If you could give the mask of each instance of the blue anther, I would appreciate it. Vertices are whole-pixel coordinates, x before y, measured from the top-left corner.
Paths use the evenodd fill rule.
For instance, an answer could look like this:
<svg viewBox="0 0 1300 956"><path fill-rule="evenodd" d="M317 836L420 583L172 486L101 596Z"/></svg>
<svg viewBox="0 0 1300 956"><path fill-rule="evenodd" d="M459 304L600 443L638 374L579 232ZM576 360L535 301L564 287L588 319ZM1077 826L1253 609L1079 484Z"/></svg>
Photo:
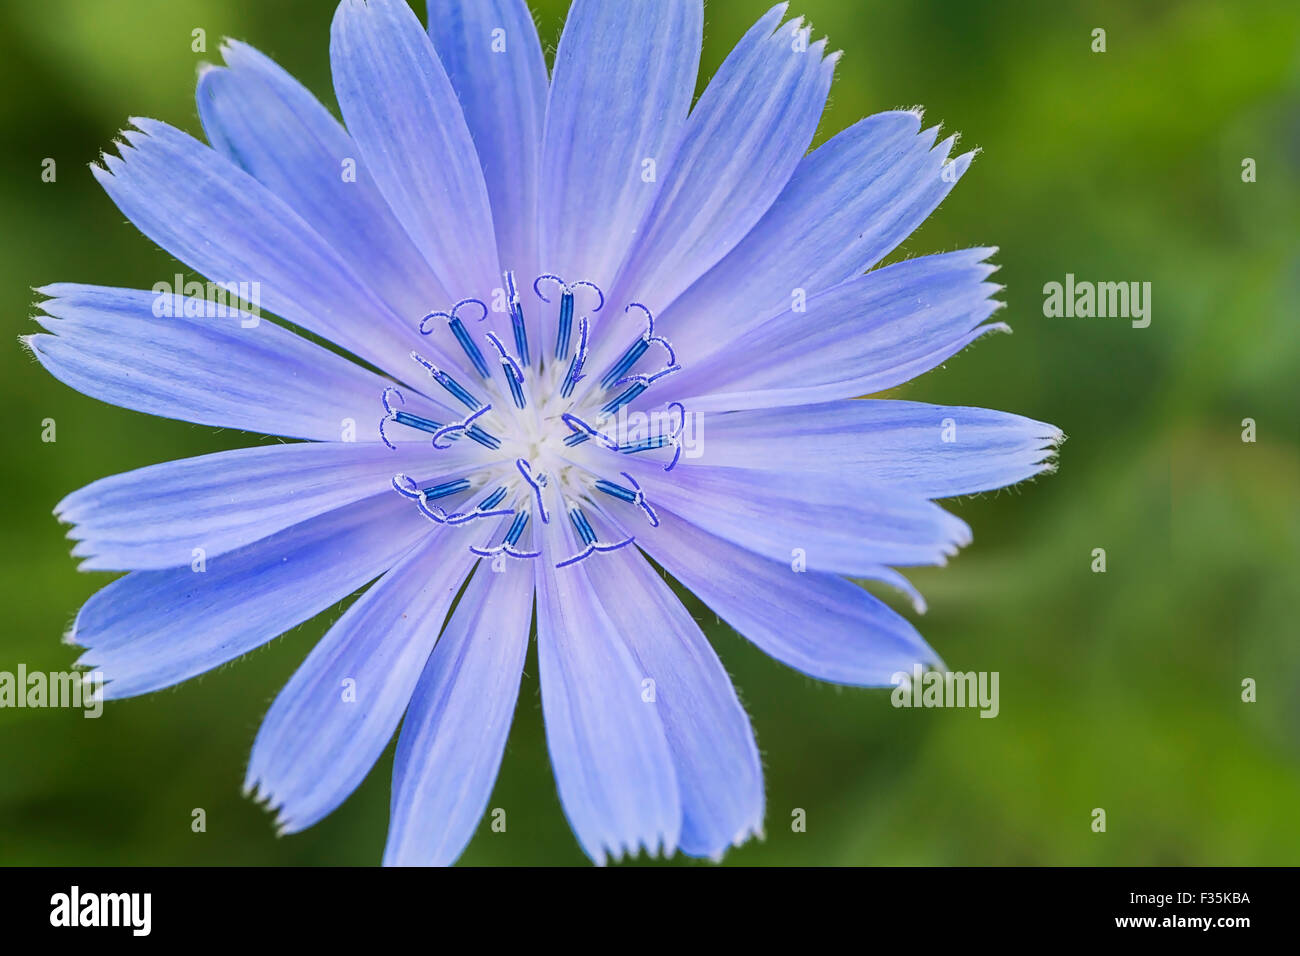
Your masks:
<svg viewBox="0 0 1300 956"><path fill-rule="evenodd" d="M490 370L482 353L465 328L463 322L458 318L452 318L449 324L451 331L480 375L487 379L490 375Z"/></svg>
<svg viewBox="0 0 1300 956"><path fill-rule="evenodd" d="M413 414L402 411L398 411L392 416L397 423L429 432L435 432L442 428L442 424Z"/></svg>
<svg viewBox="0 0 1300 956"><path fill-rule="evenodd" d="M508 493L506 487L500 487L487 498L478 505L478 509L484 511L490 510L502 501Z"/></svg>
<svg viewBox="0 0 1300 956"><path fill-rule="evenodd" d="M443 371L439 370L432 373L433 378L449 392L452 396L472 410L478 409L481 403L452 377Z"/></svg>
<svg viewBox="0 0 1300 956"><path fill-rule="evenodd" d="M563 398L568 398L571 394L580 376L578 374L580 369L578 356L574 356L570 363L568 371L565 378L561 393Z"/></svg>
<svg viewBox="0 0 1300 956"><path fill-rule="evenodd" d="M574 294L566 289L561 295L555 356L557 360L562 360L568 356L569 349L571 342L571 331L574 308Z"/></svg>
<svg viewBox="0 0 1300 956"><path fill-rule="evenodd" d="M606 374L601 381L601 386L607 389L616 381L622 378L635 364L648 349L649 343L646 339L642 338L632 345L623 356Z"/></svg>
<svg viewBox="0 0 1300 956"><path fill-rule="evenodd" d="M517 408L523 409L527 406L522 387L524 375L519 365L509 354L497 336L492 332L487 332L487 338L499 354L502 367Z"/></svg>
<svg viewBox="0 0 1300 956"><path fill-rule="evenodd" d="M584 318L579 321L579 342L578 349L570 363L562 389L562 397L569 398L578 381L584 377L581 373L586 360L589 329L588 319Z"/></svg>
<svg viewBox="0 0 1300 956"><path fill-rule="evenodd" d="M447 391L473 411L481 408L481 403L452 377L432 363L425 359L416 352L412 352L411 357L425 369L432 379L444 387Z"/></svg>
<svg viewBox="0 0 1300 956"><path fill-rule="evenodd" d="M517 543L529 519L529 512L522 511L517 513L504 539L506 543L513 546Z"/></svg>
<svg viewBox="0 0 1300 956"><path fill-rule="evenodd" d="M570 511L571 520L582 539L584 545L589 545L595 542L596 538L595 534L587 518L580 508L575 507Z"/></svg>
<svg viewBox="0 0 1300 956"><path fill-rule="evenodd" d="M503 364L506 378L508 382L512 396L517 408L522 410L526 407L526 403L521 383L509 365Z"/></svg>
<svg viewBox="0 0 1300 956"><path fill-rule="evenodd" d="M525 366L530 365L529 347L521 302L518 295L513 272L507 270L505 277L507 288L507 298L510 306L511 318L516 350L521 363Z"/></svg>
<svg viewBox="0 0 1300 956"><path fill-rule="evenodd" d="M468 489L471 483L468 478L462 478L421 490L426 501L436 500Z"/></svg>
<svg viewBox="0 0 1300 956"><path fill-rule="evenodd" d="M584 432L576 432L564 438L563 443L568 447L574 447L588 440L590 436Z"/></svg>
<svg viewBox="0 0 1300 956"><path fill-rule="evenodd" d="M600 491L629 503L636 503L638 496L637 492L616 483L603 479L598 479L594 485Z"/></svg>
<svg viewBox="0 0 1300 956"><path fill-rule="evenodd" d="M623 406L631 402L647 389L648 385L642 382L634 382L618 396L602 407L602 412L606 414L612 414L616 412Z"/></svg>
<svg viewBox="0 0 1300 956"><path fill-rule="evenodd" d="M501 443L499 439L483 430L479 425L472 425L466 432L470 438L482 445L492 450L498 450Z"/></svg>
<svg viewBox="0 0 1300 956"><path fill-rule="evenodd" d="M638 441L628 445L621 446L619 450L625 454L629 454L661 448L671 443L673 440L670 436L662 435L656 435Z"/></svg>

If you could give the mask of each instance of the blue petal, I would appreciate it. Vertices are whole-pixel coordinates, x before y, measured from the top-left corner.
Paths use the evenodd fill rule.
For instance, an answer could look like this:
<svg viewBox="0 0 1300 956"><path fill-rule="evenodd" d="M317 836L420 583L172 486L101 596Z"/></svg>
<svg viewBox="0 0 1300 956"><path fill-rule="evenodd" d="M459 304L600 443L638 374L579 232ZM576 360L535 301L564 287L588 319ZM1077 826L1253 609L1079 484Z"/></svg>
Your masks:
<svg viewBox="0 0 1300 956"><path fill-rule="evenodd" d="M528 277L538 273L536 216L541 143L548 90L547 68L534 22L524 0L432 0L429 5L429 35L456 93L483 168L501 264Z"/></svg>
<svg viewBox="0 0 1300 956"><path fill-rule="evenodd" d="M766 322L709 359L666 381L694 412L792 405L855 397L894 387L928 371L988 331L1010 331L1003 323L980 325L1003 305L989 298L1002 287L985 281L996 268L983 262L994 250L976 249L917 258L888 266L842 284L807 301L805 311L790 310Z"/></svg>
<svg viewBox="0 0 1300 956"><path fill-rule="evenodd" d="M397 314L408 319L413 327L426 312L454 302L440 285L379 192L350 135L307 89L262 53L242 43L226 40L221 51L230 69L210 68L201 73L197 96L200 117L211 145L266 186L311 225Z"/></svg>
<svg viewBox="0 0 1300 956"><path fill-rule="evenodd" d="M674 761L682 806L681 850L690 855L718 858L726 849L761 831L764 809L762 769L751 726L725 670L698 625L661 578L638 551L630 547L602 556L589 575L595 596L628 645L641 673L654 681L655 701Z"/></svg>
<svg viewBox="0 0 1300 956"><path fill-rule="evenodd" d="M702 528L776 561L789 563L797 550L804 553L808 569L870 578L880 565L903 566L942 564L971 538L966 524L923 497L846 474L826 472L815 475L682 463L668 476L657 465L631 462L626 467L642 484L655 507L662 505Z"/></svg>
<svg viewBox="0 0 1300 956"><path fill-rule="evenodd" d="M163 417L260 433L328 441L341 439L350 421L364 439L377 437L377 421L382 413L380 397L390 382L337 354L263 319L253 328L241 328L239 317L197 318L184 316L186 304L200 301L136 290L56 283L36 291L51 298L38 305L48 314L35 317L50 333L30 335L25 340L47 371L73 388L105 402ZM413 411L439 408L404 389ZM162 302L173 315L156 316L153 308Z"/></svg>
<svg viewBox="0 0 1300 956"><path fill-rule="evenodd" d="M384 856L385 865L450 865L466 847L488 803L502 758L518 694L528 643L533 603L532 570L513 562L499 572L480 566L423 670L401 730L395 762L390 830Z"/></svg>
<svg viewBox="0 0 1300 956"><path fill-rule="evenodd" d="M745 237L781 193L813 138L829 92L836 57L825 57L825 39L808 46L805 26L799 18L779 26L787 4L780 4L758 21L728 56L692 110L672 165L662 173L662 188L612 296L614 302L641 301L657 313Z"/></svg>
<svg viewBox="0 0 1300 956"><path fill-rule="evenodd" d="M700 358L791 307L792 290L800 289L808 298L864 272L879 262L928 217L969 167L973 152L948 160L952 139L933 147L934 129L921 133L918 113L893 111L871 116L846 129L802 160L783 192L762 219L728 256L701 278L659 317L660 326L686 358Z"/></svg>
<svg viewBox="0 0 1300 956"><path fill-rule="evenodd" d="M1055 449L1065 437L1058 428L1017 415L985 409L887 400L851 400L823 404L735 412L708 417L707 453L710 463L729 467L807 473L814 482L820 474L853 474L929 499L978 493L1014 484L1053 468Z"/></svg>
<svg viewBox="0 0 1300 956"><path fill-rule="evenodd" d="M865 686L888 686L897 672L910 672L914 664L938 665L942 662L907 621L862 588L836 576L811 572L795 573L790 564L769 560L706 532L665 509L658 510L662 525L653 534L637 539L640 547L747 639L774 658L814 678L837 683Z"/></svg>
<svg viewBox="0 0 1300 956"><path fill-rule="evenodd" d="M580 564L557 570L553 564L577 551L572 541L561 542L562 526L554 519L547 529L544 553L536 564L538 651L541 690L547 740L561 803L583 850L598 864L636 853L643 847L651 854L675 852L682 824L682 811L673 759L657 708L643 699L643 681L648 677L628 649L618 629L594 598L586 567ZM646 599L627 594L624 599L641 608Z"/></svg>
<svg viewBox="0 0 1300 956"><path fill-rule="evenodd" d="M544 133L539 217L542 267L571 281L590 280L608 288L628 250L668 168L694 93L701 46L703 17L702 0L659 0L617 4L601 0L574 0L556 54ZM648 161L654 162L654 182L644 179Z"/></svg>
<svg viewBox="0 0 1300 956"><path fill-rule="evenodd" d="M440 281L454 299L473 295L484 299L501 283L488 196L479 159L456 95L419 20L402 0L344 0L337 9L331 32L331 60L335 89L343 117L378 187Z"/></svg>
<svg viewBox="0 0 1300 956"><path fill-rule="evenodd" d="M98 480L66 497L54 510L61 521L75 525L67 535L78 542L72 554L85 558L81 570L132 570L172 568L191 565L193 547L202 546L209 560L300 522L391 489L394 473L403 472L420 481L453 477L483 466L482 447L464 441L443 452L431 453L427 442L401 443L395 451L380 443L313 442L241 449L163 463Z"/></svg>
<svg viewBox="0 0 1300 956"><path fill-rule="evenodd" d="M92 166L93 174L120 209L142 233L178 259L217 283L260 283L261 307L329 340L395 375L410 375L410 349L420 339L410 318L397 316L380 301L348 262L279 197L217 152L176 129L151 119L132 119L137 129L123 132L130 145L119 144L120 158L105 154L102 167Z"/></svg>
<svg viewBox="0 0 1300 956"><path fill-rule="evenodd" d="M476 560L452 534L434 533L376 582L346 612L315 647L277 697L257 734L244 786L276 813L280 832L296 832L309 827L334 810L360 784L393 735L453 602Z"/></svg>
<svg viewBox="0 0 1300 956"><path fill-rule="evenodd" d="M129 573L93 595L81 610L67 640L87 649L76 664L103 673L105 698L122 698L150 692L188 679L250 651L334 604L388 569L428 533L429 524L413 513L409 502L390 492L299 524L207 563L202 573L187 568Z"/></svg>

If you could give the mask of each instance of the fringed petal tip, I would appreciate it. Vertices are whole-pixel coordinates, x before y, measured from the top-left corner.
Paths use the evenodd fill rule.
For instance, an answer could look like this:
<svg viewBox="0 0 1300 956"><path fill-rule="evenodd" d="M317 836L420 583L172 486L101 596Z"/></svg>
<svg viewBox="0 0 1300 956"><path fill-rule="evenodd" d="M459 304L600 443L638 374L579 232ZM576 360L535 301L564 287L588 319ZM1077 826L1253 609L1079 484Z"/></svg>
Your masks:
<svg viewBox="0 0 1300 956"><path fill-rule="evenodd" d="M994 323L986 323L977 327L971 340L971 344L988 333L1013 334L1012 328L1006 322L996 322ZM995 313L1006 307L1006 302L994 301L990 303L993 307L991 314Z"/></svg>
<svg viewBox="0 0 1300 956"><path fill-rule="evenodd" d="M946 565L946 559L956 557L962 548L968 547L973 541L973 533L970 527L966 522L954 515L945 512L945 527L949 536L948 542L942 549L942 556L939 563L941 567Z"/></svg>
<svg viewBox="0 0 1300 956"><path fill-rule="evenodd" d="M634 861L643 856L648 860L669 859L675 855L679 848L676 841L666 834L660 833L653 844L638 841L634 843L600 846L596 854L591 857L595 866L601 866Z"/></svg>
<svg viewBox="0 0 1300 956"><path fill-rule="evenodd" d="M805 51L809 54L815 55L823 63L829 62L832 67L842 51L830 54L825 53L830 39L824 36L816 41L808 42L811 37L813 25L804 15L797 15L781 23L770 34L771 38L780 36L793 46L800 34L804 34ZM764 17L764 20L772 16L776 8Z"/></svg>
<svg viewBox="0 0 1300 956"><path fill-rule="evenodd" d="M920 126L923 121L923 108L918 106L896 111L913 115L918 129L917 137L932 143L929 152L930 157L938 161L938 169L942 177L948 182L954 184L965 174L975 157L982 151L982 147L976 147L954 156L952 151L961 142L962 132L953 132L941 141L937 139L944 124L939 123L920 131Z"/></svg>
<svg viewBox="0 0 1300 956"><path fill-rule="evenodd" d="M250 776L246 778L242 788L242 795L261 809L272 815L272 827L277 838L299 832L307 827L297 825L285 817L283 799L278 799L275 793L268 789L264 789L265 783L262 779L254 779Z"/></svg>
<svg viewBox="0 0 1300 956"><path fill-rule="evenodd" d="M225 64L229 67L236 67L242 64L255 65L266 63L268 59L254 47L247 43L236 38L228 37L223 37L220 42L218 50Z"/></svg>
<svg viewBox="0 0 1300 956"><path fill-rule="evenodd" d="M875 580L888 585L906 597L917 615L923 615L928 611L928 605L923 596L907 578L892 568L882 567L869 580Z"/></svg>
<svg viewBox="0 0 1300 956"><path fill-rule="evenodd" d="M112 146L117 149L120 157L123 149L128 150L145 142L161 130L172 130L171 126L163 121L148 117L138 116L128 116L127 121L128 125L122 127L112 141ZM101 160L112 159L112 154L106 151L101 151Z"/></svg>
<svg viewBox="0 0 1300 956"><path fill-rule="evenodd" d="M741 847L752 839L756 839L760 842L764 842L766 838L765 831L763 827L762 812L760 811L758 819L745 825L741 830L732 837L729 844L715 851L697 854L714 864L720 864L728 852Z"/></svg>
<svg viewBox="0 0 1300 956"><path fill-rule="evenodd" d="M1043 424L1043 433L1037 440L1042 443L1039 449L1040 457L1032 463L1033 470L1019 481L1001 487L1011 487L1033 481L1041 477L1055 474L1059 467L1059 452L1067 437L1061 429Z"/></svg>

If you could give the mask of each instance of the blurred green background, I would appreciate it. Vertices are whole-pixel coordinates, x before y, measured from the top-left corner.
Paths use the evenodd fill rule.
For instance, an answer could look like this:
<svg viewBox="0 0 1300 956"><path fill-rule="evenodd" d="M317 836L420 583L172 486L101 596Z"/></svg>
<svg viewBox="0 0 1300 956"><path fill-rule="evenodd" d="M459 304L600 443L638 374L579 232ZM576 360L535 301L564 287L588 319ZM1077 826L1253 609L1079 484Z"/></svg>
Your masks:
<svg viewBox="0 0 1300 956"><path fill-rule="evenodd" d="M766 658L693 604L740 689L764 754L768 793L767 837L728 855L729 864L1294 864L1300 861L1300 645L1296 620L1300 533L1300 315L1300 5L1279 2L913 3L801 0L793 5L845 52L818 140L874 111L917 104L983 152L958 190L901 251L905 255L996 243L1013 337L995 337L894 394L1011 410L1060 425L1069 436L1057 475L953 505L975 530L975 543L948 567L914 574L931 607L917 625L953 668L1000 671L1001 716L982 721L974 710L894 710L887 693L818 685ZM0 670L66 670L76 654L59 639L82 601L111 578L77 572L51 508L65 493L108 473L255 442L250 436L150 418L84 398L46 375L13 339L33 329L30 287L61 280L147 288L173 273L173 263L125 222L85 169L132 115L152 116L200 132L192 97L195 69L227 34L264 49L330 102L327 0L51 0L5 4L0 16L3 242L0 289L11 345L1 350L4 420ZM306 834L276 839L268 816L239 792L248 751L263 712L339 608L228 667L154 696L110 704L99 721L65 710L0 710L0 864L375 864L385 839L392 750L345 806ZM545 748L533 653L493 806L508 810L508 833L481 828L462 861L475 864L584 862L558 806ZM1154 319L1146 330L1122 320L1044 318L1041 286L1070 272L1081 279L1151 281ZM702 76L709 76L766 0L709 0ZM533 0L543 41L552 53L562 22L564 0ZM42 419L57 420L57 443L41 443ZM1107 574L1089 571L1096 547L1107 549ZM208 53L191 52L193 28L206 29ZM190 831L194 807L207 810L207 833ZM1242 443L1242 418L1257 421L1258 442ZM40 181L43 158L57 160L57 182ZM1107 52L1093 54L1091 30L1107 30ZM791 832L793 809L807 811L807 833ZM1257 681L1257 703L1240 700L1245 677ZM1090 829L1095 807L1107 811L1107 833ZM1257 183L1241 181L1245 157L1257 161Z"/></svg>

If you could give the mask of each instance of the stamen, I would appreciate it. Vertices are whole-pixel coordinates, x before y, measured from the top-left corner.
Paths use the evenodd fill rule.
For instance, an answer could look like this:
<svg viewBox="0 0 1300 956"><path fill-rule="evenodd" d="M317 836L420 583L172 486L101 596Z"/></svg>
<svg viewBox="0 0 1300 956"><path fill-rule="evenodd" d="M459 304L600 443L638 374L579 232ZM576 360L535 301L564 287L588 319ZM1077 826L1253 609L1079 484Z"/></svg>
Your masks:
<svg viewBox="0 0 1300 956"><path fill-rule="evenodd" d="M670 435L662 434L651 436L621 447L618 450L626 454L631 454L671 446L675 449L672 459L664 468L665 473L672 471L680 461L681 449L680 437L685 428L686 420L686 409L680 402L673 402L668 405L669 409L676 408L679 413L679 422Z"/></svg>
<svg viewBox="0 0 1300 956"><path fill-rule="evenodd" d="M576 282L571 285L558 276L551 274L543 274L536 278L533 285L534 291L538 298L549 304L550 300L541 291L540 285L544 281L552 281L561 288L561 298L557 328L555 359L560 360L567 358L571 342L572 320L574 312L574 289L581 287L588 287L596 293L598 301L592 312L599 312L603 307L605 300L603 291L595 284L587 280Z"/></svg>
<svg viewBox="0 0 1300 956"><path fill-rule="evenodd" d="M664 468L664 472L671 472L676 466L680 459L681 449L680 444L674 443L674 454L672 459Z"/></svg>
<svg viewBox="0 0 1300 956"><path fill-rule="evenodd" d="M659 378L680 370L672 344L665 338L654 333L654 314L642 303L635 302L628 305L624 312L628 312L635 308L641 310L646 316L647 328L640 339L631 346L622 357L606 374L602 380L602 386L607 389L625 382L635 381L647 387ZM667 354L667 363L663 369L651 375L627 375L648 348L651 343L659 344Z"/></svg>
<svg viewBox="0 0 1300 956"><path fill-rule="evenodd" d="M450 514L443 508L430 505L430 502L468 490L472 483L469 478L462 478L449 481L420 490L415 482L407 475L399 473L392 480L392 485L397 492L405 497L415 500L420 513L433 522L440 524L460 524L476 518L498 516L503 516L512 512L487 513L480 511Z"/></svg>
<svg viewBox="0 0 1300 956"><path fill-rule="evenodd" d="M431 433L439 431L443 427L441 423L399 410L393 416L393 420L401 424Z"/></svg>
<svg viewBox="0 0 1300 956"><path fill-rule="evenodd" d="M664 467L664 472L671 472L679 462L681 454L681 446L680 437L686 428L686 408L681 402L675 401L666 406L670 409L676 408L679 413L679 421L670 438L674 449L672 460Z"/></svg>
<svg viewBox="0 0 1300 956"><path fill-rule="evenodd" d="M487 432L477 425L472 425L466 432L470 438L491 450L495 450L499 449L501 443L499 439Z"/></svg>
<svg viewBox="0 0 1300 956"><path fill-rule="evenodd" d="M504 372L517 408L521 410L526 407L526 403L522 388L524 377L521 369L514 359L510 357L502 344L494 333L488 331L487 338L499 353Z"/></svg>
<svg viewBox="0 0 1300 956"><path fill-rule="evenodd" d="M571 520L582 539L584 545L591 545L596 539L595 533L581 508L575 506L570 511Z"/></svg>
<svg viewBox="0 0 1300 956"><path fill-rule="evenodd" d="M625 375L647 350L650 343L644 338L638 340L625 352L623 356L606 374L601 382L602 386L608 389L618 379Z"/></svg>
<svg viewBox="0 0 1300 956"><path fill-rule="evenodd" d="M579 322L580 334L578 350L571 362L561 391L562 397L568 398L578 382L583 378L582 369L587 357L589 326L585 317Z"/></svg>
<svg viewBox="0 0 1300 956"><path fill-rule="evenodd" d="M637 441L631 444L621 446L619 450L626 454L631 454L664 447L673 441L672 437L664 435L655 435Z"/></svg>
<svg viewBox="0 0 1300 956"><path fill-rule="evenodd" d="M506 496L508 492L506 487L500 487L487 498L482 501L478 506L480 511L489 511L502 501Z"/></svg>
<svg viewBox="0 0 1300 956"><path fill-rule="evenodd" d="M516 467L534 492L540 517L544 524L549 523L549 515L545 507L542 492L542 488L546 481L545 475L534 476L529 462L523 458L517 458Z"/></svg>
<svg viewBox="0 0 1300 956"><path fill-rule="evenodd" d="M505 543L512 545L516 545L524 530L529 518L529 513L522 511L517 513L504 539Z"/></svg>
<svg viewBox="0 0 1300 956"><path fill-rule="evenodd" d="M404 473L399 473L392 478L392 486L397 492L405 497L412 499L421 499L422 493L414 480Z"/></svg>
<svg viewBox="0 0 1300 956"><path fill-rule="evenodd" d="M556 414L572 432L560 440L570 449L594 439L601 447L627 455L673 446L674 453L665 470L671 470L681 457L681 437L686 423L684 406L673 401L681 420L668 434L651 435L623 445L578 416L590 415L602 423L640 398L658 379L680 370L671 343L656 333L654 315L642 303L631 303L624 311L641 310L647 326L600 378L603 393L584 390L585 399L580 403L565 402L554 408L554 395L534 391L559 384L562 398L572 398L591 356L591 319L577 313L577 287L591 287L598 299L593 312L605 306L604 292L591 282L568 283L554 274L539 275L532 286L542 302L552 303L541 291L541 283L554 282L560 291L554 357L568 365L564 377L558 380L541 354L538 375L529 380L530 348L522 303L513 270L503 272L513 335L513 350L505 346L503 330L487 330L484 335L497 354L516 409L525 411L530 396L542 409L537 421L525 421L508 433L511 442L554 441L558 436L547 436ZM479 477L445 479L421 489L409 475L399 474L392 479L394 490L414 501L421 513L438 524L461 526L478 520L512 517L502 538L500 522L486 544L468 546L479 557L538 558L542 553L518 548L533 513L548 525L547 494L557 494L551 503L569 514L580 552L554 565L562 569L598 553L609 553L635 543L632 537L604 544L585 508L596 508L596 524L615 520L592 490L642 511L653 528L661 524L644 491L631 474L621 471L622 482L598 476L561 453L557 470L536 470L528 458L515 458L516 469L531 491L532 503L511 479L482 488ZM445 449L464 434L493 452L503 447L503 440L487 432L475 421L500 405L498 386L489 384L487 398L481 400L454 376L414 351L410 356L469 413L462 420L444 424L404 410L405 398L396 387L385 388L382 399L385 414L379 425L380 437L393 449L385 428L394 422L432 434L434 448ZM435 319L444 320L474 369L486 382L491 383L491 358L459 313L467 304L479 305L483 322L490 311L482 300L467 297L447 311L429 312L420 323L420 333L429 335ZM637 371L653 344L663 347L669 364L657 370ZM463 494L464 512L433 503ZM574 319L579 334L574 348ZM595 395L607 399L601 406Z"/></svg>
<svg viewBox="0 0 1300 956"><path fill-rule="evenodd" d="M657 514L647 501L645 494L640 485L632 475L626 472L620 473L632 486L637 499L632 503L637 504L645 513L653 528L658 527L660 523Z"/></svg>
<svg viewBox="0 0 1300 956"><path fill-rule="evenodd" d="M437 435L444 427L441 423L403 411L393 410L386 394L391 391L401 398L401 393L391 387L386 389L383 398L383 402L386 414L379 424L379 432L382 440L391 449L396 450L397 446L389 439L386 433L386 426L390 421Z"/></svg>
<svg viewBox="0 0 1300 956"><path fill-rule="evenodd" d="M481 352L470 336L463 323L457 315L458 310L468 304L478 304L483 310L483 314L478 321L483 321L488 313L487 305L477 298L468 298L460 301L453 307L450 313L439 311L432 312L426 315L420 324L419 331L427 336L432 330L426 327L429 321L437 317L447 318L450 329L471 362L482 377L486 378L490 377L490 371Z"/></svg>
<svg viewBox="0 0 1300 956"><path fill-rule="evenodd" d="M492 409L492 405L488 404L481 407L461 421L444 426L435 433L433 439L433 446L441 451L450 447L450 442L454 440L460 432L464 432L481 445L492 450L498 449L501 443L499 439L484 430L473 421ZM439 444L444 438L448 444Z"/></svg>
<svg viewBox="0 0 1300 956"><path fill-rule="evenodd" d="M481 408L481 403L452 377L432 363L425 359L413 350L410 355L415 361L425 368L432 379L437 382L456 399L473 411Z"/></svg>
<svg viewBox="0 0 1300 956"><path fill-rule="evenodd" d="M618 450L619 446L617 442L572 413L565 413L560 416L562 421L571 428L575 430L575 434L565 437L564 442L568 447L573 447L592 437L597 438L606 447L612 450Z"/></svg>
<svg viewBox="0 0 1300 956"><path fill-rule="evenodd" d="M574 308L574 296L572 292L566 289L561 295L555 356L556 360L562 360L567 357L571 341L571 327Z"/></svg>
<svg viewBox="0 0 1300 956"><path fill-rule="evenodd" d="M666 367L652 374L632 374L619 379L613 383L614 387L629 382L637 382L648 387L656 381L681 370L681 366L675 364Z"/></svg>
<svg viewBox="0 0 1300 956"><path fill-rule="evenodd" d="M625 454L632 454L672 446L674 450L673 459L663 468L667 472L672 471L680 461L681 449L680 437L685 428L686 420L686 411L684 405L675 401L666 406L670 409L677 408L679 415L679 420L671 434L660 434L641 439L635 442L621 446L617 449Z"/></svg>
<svg viewBox="0 0 1300 956"><path fill-rule="evenodd" d="M386 433L386 425L391 421L429 432L435 432L442 427L440 423L402 411L395 410L390 399L390 392L403 406L406 402L400 390L390 385L381 394L381 400L385 413L379 424L379 433L382 441L391 449L396 450L397 446L389 439Z"/></svg>
<svg viewBox="0 0 1300 956"><path fill-rule="evenodd" d="M511 312L511 317L516 349L521 361L524 366L530 365L529 348L521 301L518 295L513 271L506 271L504 275L507 288L507 296Z"/></svg>
<svg viewBox="0 0 1300 956"><path fill-rule="evenodd" d="M529 513L520 511L516 514L502 544L494 547L482 548L472 545L468 548L472 553L481 557L494 557L499 554L503 553L518 559L534 559L540 557L541 551L522 551L515 548L529 519Z"/></svg>
<svg viewBox="0 0 1300 956"><path fill-rule="evenodd" d="M600 544L585 514L580 507L574 506L570 511L571 520L584 544L584 549L572 557L557 563L556 568L562 568L577 563L598 552L606 553L625 547L633 542L635 538L629 537L617 543L606 545Z"/></svg>
<svg viewBox="0 0 1300 956"><path fill-rule="evenodd" d="M555 563L557 569L576 564L596 553L607 553L615 551L632 544L636 539L629 537L612 545L605 545L595 542L587 544L581 552L565 560Z"/></svg>
<svg viewBox="0 0 1300 956"><path fill-rule="evenodd" d="M469 488L472 482L467 478L461 478L423 489L422 494L424 501L430 501L435 500L455 494Z"/></svg>
<svg viewBox="0 0 1300 956"><path fill-rule="evenodd" d="M514 514L514 510L484 511L480 510L450 514L438 506L429 506L423 501L419 505L421 512L436 522L444 524L455 525L465 524L479 519L508 516Z"/></svg>
<svg viewBox="0 0 1300 956"><path fill-rule="evenodd" d="M637 492L617 484L606 479L598 479L594 485L600 491L629 503L635 503L637 500Z"/></svg>
<svg viewBox="0 0 1300 956"><path fill-rule="evenodd" d="M606 414L614 414L623 406L628 404L640 395L650 386L646 383L638 381L628 387L625 391L602 407L602 412Z"/></svg>

